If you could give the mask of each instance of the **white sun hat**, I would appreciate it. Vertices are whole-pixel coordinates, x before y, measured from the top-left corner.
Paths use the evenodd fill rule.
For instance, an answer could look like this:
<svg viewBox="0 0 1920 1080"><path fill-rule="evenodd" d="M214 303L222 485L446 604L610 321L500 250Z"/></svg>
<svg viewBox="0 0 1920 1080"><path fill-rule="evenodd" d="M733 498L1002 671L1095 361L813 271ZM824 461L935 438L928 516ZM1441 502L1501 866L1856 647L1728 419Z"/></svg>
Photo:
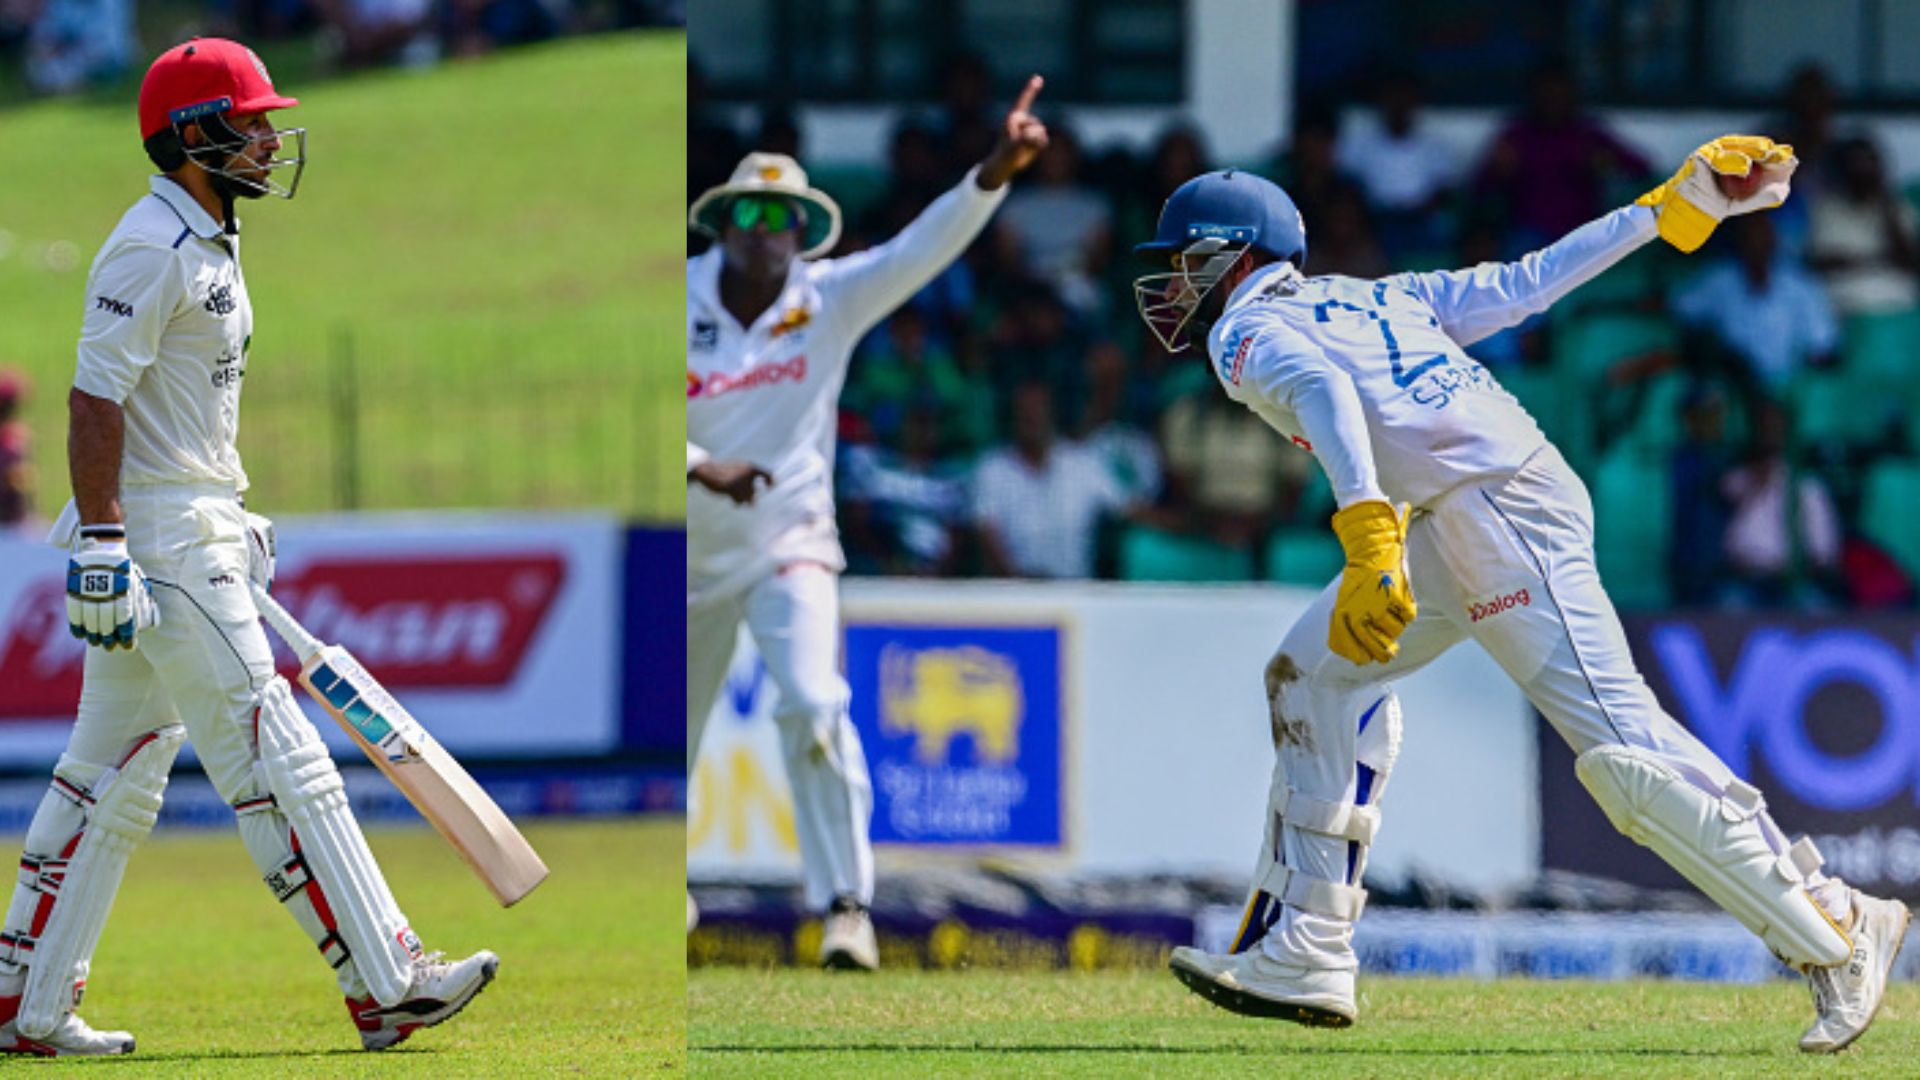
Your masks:
<svg viewBox="0 0 1920 1080"><path fill-rule="evenodd" d="M689 212L689 224L697 230L718 240L725 225L728 207L733 197L748 194L764 194L784 196L802 204L804 219L800 258L809 259L824 254L832 248L841 233L841 212L836 203L824 192L810 186L805 172L793 158L783 154L754 152L742 159L727 183L708 189L694 202Z"/></svg>

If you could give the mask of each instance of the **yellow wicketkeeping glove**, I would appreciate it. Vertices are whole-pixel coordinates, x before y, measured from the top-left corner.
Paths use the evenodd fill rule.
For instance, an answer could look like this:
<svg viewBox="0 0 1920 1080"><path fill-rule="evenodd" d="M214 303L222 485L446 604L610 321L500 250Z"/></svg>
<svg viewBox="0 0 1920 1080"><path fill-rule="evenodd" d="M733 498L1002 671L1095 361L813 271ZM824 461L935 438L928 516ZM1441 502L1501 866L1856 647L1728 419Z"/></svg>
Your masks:
<svg viewBox="0 0 1920 1080"><path fill-rule="evenodd" d="M1788 196L1791 177L1798 163L1791 146L1760 136L1725 135L1696 149L1669 180L1636 200L1636 204L1654 208L1660 235L1683 253L1699 249L1723 218L1780 205ZM1716 175L1733 178L1738 182L1730 195L1716 181Z"/></svg>
<svg viewBox="0 0 1920 1080"><path fill-rule="evenodd" d="M1385 501L1371 500L1353 504L1333 514L1332 525L1347 555L1329 629L1329 647L1334 653L1357 664L1390 661L1398 652L1397 640L1418 613L1406 570L1405 542L1409 511L1397 510Z"/></svg>

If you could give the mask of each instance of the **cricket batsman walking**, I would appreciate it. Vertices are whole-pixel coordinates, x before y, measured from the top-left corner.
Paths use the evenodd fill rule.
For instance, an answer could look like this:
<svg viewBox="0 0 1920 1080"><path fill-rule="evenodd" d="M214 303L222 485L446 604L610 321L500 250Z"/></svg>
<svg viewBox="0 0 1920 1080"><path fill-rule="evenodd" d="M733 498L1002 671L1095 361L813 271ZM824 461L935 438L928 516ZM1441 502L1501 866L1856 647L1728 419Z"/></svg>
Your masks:
<svg viewBox="0 0 1920 1080"><path fill-rule="evenodd" d="M491 980L499 960L486 950L455 964L423 953L353 818L335 765L275 666L248 584L272 581L274 548L271 522L242 509L247 478L234 444L252 327L234 202L270 195L292 198L305 162L305 130L274 128L267 114L298 103L276 91L260 58L237 42L202 37L167 50L152 64L139 91L138 116L146 151L160 171L99 251L91 269L70 410L69 457L73 496L49 539L70 551L67 608L72 633L88 642L81 699L71 738L27 832L18 881L0 933L0 1052L46 1056L132 1053L132 1035L94 1030L76 1015L94 951L130 854L155 823L174 756L189 737L213 786L233 806L244 845L266 882L333 970L365 1049L382 1049L455 1014Z"/></svg>
<svg viewBox="0 0 1920 1080"><path fill-rule="evenodd" d="M1365 903L1362 875L1401 738L1401 708L1391 684L1468 637L1482 644L1576 753L1576 775L1620 831L1654 851L1810 980L1817 1017L1799 1042L1803 1051L1832 1052L1852 1043L1873 1020L1910 917L1904 904L1869 896L1822 872L1823 859L1808 838L1791 843L1768 814L1763 796L1662 710L1635 667L1618 619L1596 572L1589 493L1523 408L1464 349L1539 312L1657 236L1691 253L1725 217L1780 205L1797 162L1790 147L1760 137L1725 136L1697 149L1666 184L1517 262L1372 280L1304 275L1306 228L1290 197L1264 178L1233 170L1198 176L1171 194L1142 256L1172 271L1140 277L1135 289L1143 318L1170 350L1184 341L1203 349L1226 393L1318 459L1338 498L1333 521L1347 564L1285 637L1264 673L1276 756L1263 838L1246 915L1228 955L1176 948L1171 969L1190 989L1235 1012L1343 1028L1355 1020L1353 926Z"/></svg>
<svg viewBox="0 0 1920 1080"><path fill-rule="evenodd" d="M688 722L690 775L706 721L722 688L741 622L745 622L780 693L776 714L795 811L808 907L826 912L820 959L829 968L874 970L879 956L868 912L875 871L868 834L873 795L861 745L847 713L849 690L839 671L838 574L846 567L836 529L832 485L837 403L854 346L865 333L965 251L1006 196L1006 184L1046 147L1047 131L1030 110L1043 81L1035 75L1024 88L991 154L889 242L845 258L824 260L840 232L839 208L785 155L754 153L742 160L729 182L701 194L689 211L692 226L716 238L715 247L688 262Z"/></svg>

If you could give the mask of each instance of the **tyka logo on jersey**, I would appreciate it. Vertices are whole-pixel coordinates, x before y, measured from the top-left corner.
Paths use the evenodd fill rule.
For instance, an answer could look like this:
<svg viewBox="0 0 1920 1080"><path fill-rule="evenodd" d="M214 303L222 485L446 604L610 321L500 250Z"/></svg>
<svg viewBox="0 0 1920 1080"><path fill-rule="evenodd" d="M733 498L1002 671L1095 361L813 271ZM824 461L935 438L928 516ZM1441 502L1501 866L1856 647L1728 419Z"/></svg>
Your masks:
<svg viewBox="0 0 1920 1080"><path fill-rule="evenodd" d="M232 313L237 307L231 286L227 284L216 284L210 288L208 297L203 306L208 311L218 316L224 317Z"/></svg>
<svg viewBox="0 0 1920 1080"><path fill-rule="evenodd" d="M96 309L109 312L120 317L129 318L134 315L135 310L132 304L100 294L96 299Z"/></svg>

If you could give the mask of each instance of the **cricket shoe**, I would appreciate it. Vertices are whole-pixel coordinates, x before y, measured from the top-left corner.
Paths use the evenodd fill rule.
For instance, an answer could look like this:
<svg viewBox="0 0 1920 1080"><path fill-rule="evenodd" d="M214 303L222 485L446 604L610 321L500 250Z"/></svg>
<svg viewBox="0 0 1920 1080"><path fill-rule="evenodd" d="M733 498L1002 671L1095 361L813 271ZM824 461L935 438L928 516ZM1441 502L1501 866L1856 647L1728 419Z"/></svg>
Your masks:
<svg viewBox="0 0 1920 1080"><path fill-rule="evenodd" d="M383 1050L399 1043L419 1029L434 1026L456 1015L493 979L499 964L498 956L484 949L463 961L451 963L440 960L438 951L414 961L413 981L408 996L393 1006L383 1007L372 996L345 999L366 1050Z"/></svg>
<svg viewBox="0 0 1920 1080"><path fill-rule="evenodd" d="M879 963L876 937L867 907L850 898L842 897L835 900L825 920L820 953L821 965L827 969L871 971L877 970Z"/></svg>
<svg viewBox="0 0 1920 1080"><path fill-rule="evenodd" d="M1851 956L1839 964L1811 970L1808 976L1818 1016L1799 1042L1801 1050L1812 1053L1833 1053L1845 1048L1865 1032L1882 1005L1888 977L1902 945L1912 915L1900 901L1875 898L1854 889L1852 896L1854 917L1850 931L1853 948Z"/></svg>
<svg viewBox="0 0 1920 1080"><path fill-rule="evenodd" d="M1173 974L1186 986L1218 1007L1243 1015L1286 1020L1309 1026L1348 1027L1356 1017L1353 970L1317 969L1274 961L1258 945L1244 953L1215 956L1194 948L1176 947L1169 962Z"/></svg>
<svg viewBox="0 0 1920 1080"><path fill-rule="evenodd" d="M15 1019L20 1003L20 996L0 997L0 1015L5 1017L4 1023L0 1023L0 1053L36 1056L91 1056L132 1054L135 1048L135 1038L125 1031L96 1031L75 1014L68 1013L53 1032L41 1038L30 1038L17 1033Z"/></svg>

